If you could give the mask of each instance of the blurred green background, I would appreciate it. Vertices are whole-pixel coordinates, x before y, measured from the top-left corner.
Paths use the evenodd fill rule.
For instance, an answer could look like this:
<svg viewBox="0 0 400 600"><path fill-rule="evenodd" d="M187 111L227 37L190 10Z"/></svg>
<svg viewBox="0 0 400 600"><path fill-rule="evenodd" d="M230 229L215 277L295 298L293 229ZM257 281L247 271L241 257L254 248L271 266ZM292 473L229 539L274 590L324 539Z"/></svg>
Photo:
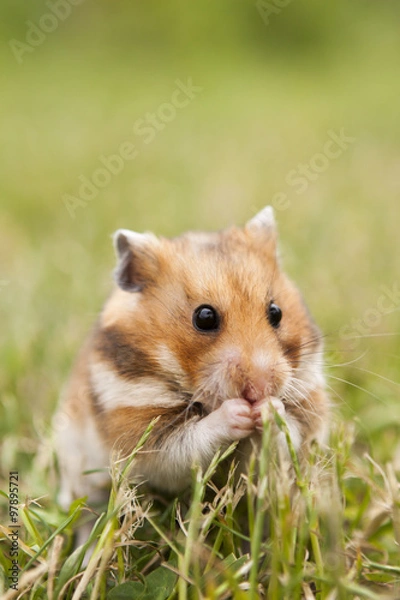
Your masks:
<svg viewBox="0 0 400 600"><path fill-rule="evenodd" d="M0 69L3 77L0 108L1 161L0 282L1 337L0 360L2 470L42 460L41 448L50 428L50 419L75 354L110 289L114 259L110 235L119 226L173 236L187 229L216 229L243 222L268 203L276 204L283 260L288 272L297 281L326 337L328 383L341 418L356 420L360 440L384 460L400 449L399 362L400 211L399 2L291 0L187 3L178 0L141 2L94 0L2 0L0 11ZM116 174L95 174L127 142L135 146L135 158L113 163ZM92 199L71 210L71 196L78 198L81 182L96 178L106 184L96 188ZM326 157L327 142L342 131L351 140L332 157ZM184 107L167 106L190 80L196 89ZM25 485L32 490L37 485L26 472ZM294 182L303 169L302 184Z"/></svg>

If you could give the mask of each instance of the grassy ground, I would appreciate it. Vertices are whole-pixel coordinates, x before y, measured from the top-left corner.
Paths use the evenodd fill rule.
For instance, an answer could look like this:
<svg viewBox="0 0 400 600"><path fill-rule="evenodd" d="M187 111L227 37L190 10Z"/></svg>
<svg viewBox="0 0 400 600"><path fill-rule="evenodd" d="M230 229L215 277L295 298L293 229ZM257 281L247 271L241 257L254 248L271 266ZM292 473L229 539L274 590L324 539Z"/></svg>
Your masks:
<svg viewBox="0 0 400 600"><path fill-rule="evenodd" d="M112 46L100 16L87 5L18 65L6 41L24 34L24 13L16 17L4 39L0 66L6 81L0 109L1 135L0 307L3 333L0 342L0 490L8 491L9 472L19 470L20 598L63 598L238 598L400 598L400 472L399 203L400 123L398 119L399 78L393 56L399 55L397 33L388 16L356 26L354 44L338 41L334 51L284 54L270 46L263 54L226 44L186 53L163 53L162 38L144 53ZM65 516L56 503L57 480L51 438L51 416L76 351L110 290L113 261L110 234L119 226L171 235L189 228L216 229L243 221L269 202L276 205L285 267L301 288L326 337L326 375L334 407L330 448L315 448L309 464L297 477L295 498L289 502L288 481L280 474L278 457L261 466L261 483L256 485L251 476L235 484L230 473L222 490L206 489L210 473L195 477L192 502L164 503L128 493L123 475L116 473L110 504L96 526L101 539L87 571L81 569L82 552L71 555L73 522L84 509L78 504ZM91 179L102 159L116 153L126 141L135 144L138 155L72 215L65 205L66 194L76 197L83 177ZM138 121L170 100L178 86L190 78L201 88L146 145L144 136L137 133ZM1 495L1 517L0 592L15 598L7 580L10 558L8 500ZM329 139L343 130L348 139L337 158L320 159ZM301 165L309 165L302 185L296 181ZM123 525L116 516L123 503ZM274 445L267 430L264 443Z"/></svg>

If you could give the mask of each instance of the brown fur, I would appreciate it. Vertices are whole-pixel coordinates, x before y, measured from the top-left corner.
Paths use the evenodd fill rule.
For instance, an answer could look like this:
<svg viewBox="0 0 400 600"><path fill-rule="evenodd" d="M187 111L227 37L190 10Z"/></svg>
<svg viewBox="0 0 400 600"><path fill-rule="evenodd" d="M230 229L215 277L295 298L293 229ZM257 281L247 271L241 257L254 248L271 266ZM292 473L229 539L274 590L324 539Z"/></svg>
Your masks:
<svg viewBox="0 0 400 600"><path fill-rule="evenodd" d="M132 452L149 425L155 419L159 419L151 433L145 447L145 452L151 451L160 448L174 429L186 424L191 419L198 419L199 415L194 411L189 411L187 405L183 404L173 409L153 408L148 409L126 408L121 408L110 411L105 415L100 416L98 421L106 442L124 455L128 455ZM118 431L118 437L114 436L116 431Z"/></svg>

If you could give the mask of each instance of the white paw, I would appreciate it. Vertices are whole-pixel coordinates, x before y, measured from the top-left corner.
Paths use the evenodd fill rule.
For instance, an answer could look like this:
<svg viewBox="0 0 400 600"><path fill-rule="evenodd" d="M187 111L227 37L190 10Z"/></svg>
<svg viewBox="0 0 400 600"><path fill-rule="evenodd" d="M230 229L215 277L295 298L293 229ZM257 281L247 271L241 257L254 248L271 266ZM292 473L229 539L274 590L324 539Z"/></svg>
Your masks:
<svg viewBox="0 0 400 600"><path fill-rule="evenodd" d="M283 419L285 419L285 408L283 402L279 398L273 397L268 397L253 404L251 408L252 417L254 421L256 429L259 431L263 431L263 423L266 421L274 422L274 413L276 412Z"/></svg>
<svg viewBox="0 0 400 600"><path fill-rule="evenodd" d="M253 432L255 427L250 404L245 400L241 398L236 398L224 401L218 410L219 416L220 424L226 431L228 439L235 441L248 437Z"/></svg>

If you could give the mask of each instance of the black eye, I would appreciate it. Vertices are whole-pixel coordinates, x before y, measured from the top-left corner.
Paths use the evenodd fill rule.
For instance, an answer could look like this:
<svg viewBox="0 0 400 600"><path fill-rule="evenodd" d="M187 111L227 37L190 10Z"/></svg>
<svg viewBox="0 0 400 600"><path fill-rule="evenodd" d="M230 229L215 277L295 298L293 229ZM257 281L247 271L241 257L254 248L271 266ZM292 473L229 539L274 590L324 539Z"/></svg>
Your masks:
<svg viewBox="0 0 400 600"><path fill-rule="evenodd" d="M217 312L212 306L206 305L201 305L194 311L193 316L193 324L195 328L199 331L214 331L219 328L220 320L219 316Z"/></svg>
<svg viewBox="0 0 400 600"><path fill-rule="evenodd" d="M275 303L271 302L268 308L268 319L273 328L277 328L279 325L282 318L282 312L281 310Z"/></svg>

